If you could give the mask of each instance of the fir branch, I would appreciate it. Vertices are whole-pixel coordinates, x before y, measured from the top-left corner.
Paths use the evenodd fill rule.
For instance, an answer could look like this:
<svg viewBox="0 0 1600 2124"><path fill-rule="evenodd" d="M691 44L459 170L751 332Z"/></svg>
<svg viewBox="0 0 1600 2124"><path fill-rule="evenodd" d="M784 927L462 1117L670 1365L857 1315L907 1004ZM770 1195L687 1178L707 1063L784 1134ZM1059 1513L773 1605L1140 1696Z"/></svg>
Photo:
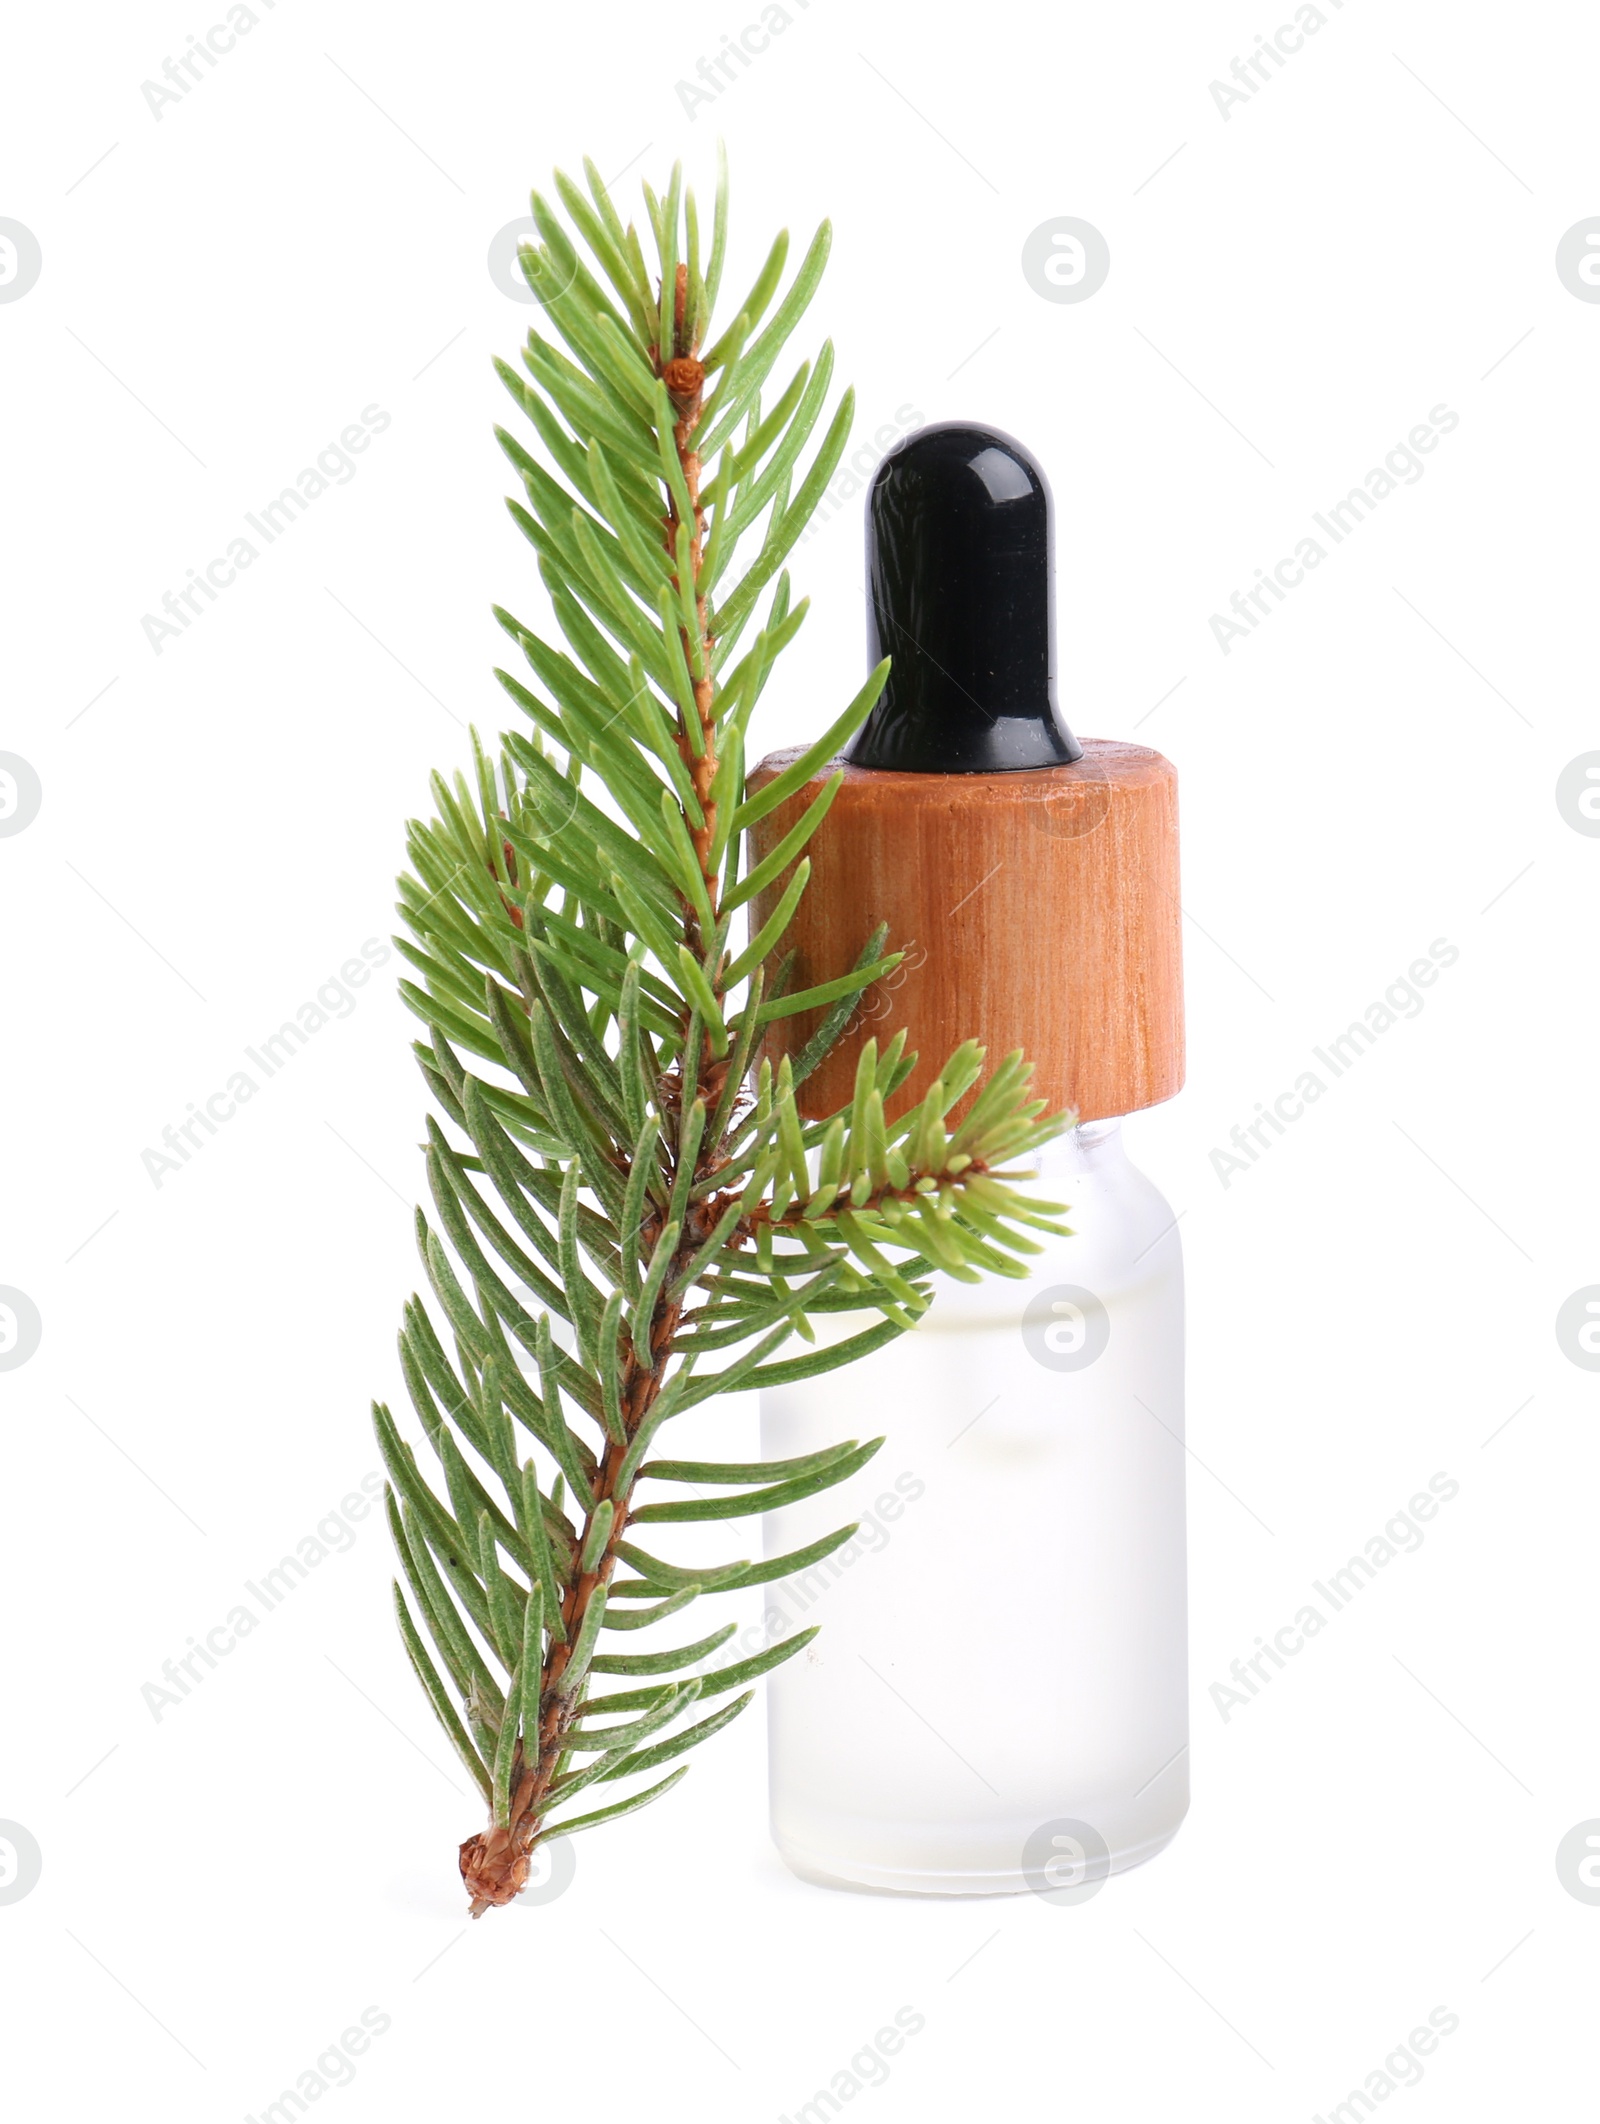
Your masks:
<svg viewBox="0 0 1600 2124"><path fill-rule="evenodd" d="M805 619L781 567L835 468L849 432L850 393L828 408L834 357L826 344L763 412L761 393L818 286L828 251L824 224L785 287L789 238L779 235L746 298L713 330L728 243L725 171L720 174L709 249L679 169L645 207L656 266L589 163L583 186L559 172L520 260L548 324L499 375L531 425L533 446L495 430L526 497L509 507L535 552L561 644L496 607L535 684L496 674L525 721L489 756L473 734L473 777L434 778L435 818L411 824L400 891L406 1000L427 1030L416 1054L435 1106L424 1149L435 1223L417 1218L432 1307L413 1296L401 1336L402 1373L438 1472L428 1477L386 1408L374 1408L404 1589L395 1592L403 1645L440 1723L486 1798L490 1821L459 1852L473 1916L516 1897L540 1842L623 1815L665 1793L684 1770L577 1817L565 1805L587 1784L647 1776L737 1716L748 1693L688 1727L676 1724L694 1701L757 1679L804 1639L712 1672L592 1698L592 1677L677 1675L716 1651L732 1625L668 1650L600 1652L710 1596L804 1570L850 1537L849 1526L786 1557L686 1570L637 1547L633 1529L758 1515L849 1479L881 1440L764 1465L647 1457L671 1418L720 1393L809 1377L884 1346L927 1309L930 1272L1022 1274L1029 1229L1061 1229L1007 1169L1063 1124L1027 1097L1027 1065L1009 1056L979 1090L984 1055L968 1043L912 1112L888 1124L885 1105L914 1064L903 1039L862 1048L851 1106L817 1124L800 1119L794 1090L840 1038L864 990L899 962L880 929L849 973L792 993L781 949L809 876L804 852L839 786L831 779L763 865L741 872L744 830L805 784L859 729L883 688L882 665L814 745L755 796L745 793L744 732L775 662ZM831 1004L803 1054L750 1076L766 1023ZM791 1358L776 1354L820 1312L877 1312L878 1324ZM765 926L735 942L735 912L782 876L787 881ZM771 585L766 619L735 663L732 650ZM596 1713L640 1712L624 1725L593 1726Z"/></svg>

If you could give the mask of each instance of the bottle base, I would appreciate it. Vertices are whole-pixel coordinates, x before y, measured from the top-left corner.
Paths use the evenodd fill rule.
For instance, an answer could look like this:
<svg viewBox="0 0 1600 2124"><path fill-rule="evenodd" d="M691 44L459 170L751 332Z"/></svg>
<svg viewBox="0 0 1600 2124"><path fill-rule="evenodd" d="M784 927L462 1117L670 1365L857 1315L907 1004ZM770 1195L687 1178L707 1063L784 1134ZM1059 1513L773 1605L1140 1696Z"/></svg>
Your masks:
<svg viewBox="0 0 1600 2124"><path fill-rule="evenodd" d="M969 1871L897 1868L855 1859L838 1859L774 1838L777 1850L792 1873L812 1886L860 1893L953 1899L1040 1892L1039 1875L1020 1868ZM1125 1872L1154 1858L1173 1840L1182 1824L1182 1817L1157 1834L1111 1852L1108 1874Z"/></svg>

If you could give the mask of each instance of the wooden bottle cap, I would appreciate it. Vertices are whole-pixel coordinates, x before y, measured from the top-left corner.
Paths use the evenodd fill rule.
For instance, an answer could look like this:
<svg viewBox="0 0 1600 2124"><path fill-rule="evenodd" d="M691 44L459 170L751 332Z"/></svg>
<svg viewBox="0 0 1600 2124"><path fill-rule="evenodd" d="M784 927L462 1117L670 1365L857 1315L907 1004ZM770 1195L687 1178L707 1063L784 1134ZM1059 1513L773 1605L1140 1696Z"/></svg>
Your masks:
<svg viewBox="0 0 1600 2124"><path fill-rule="evenodd" d="M1007 773L923 773L859 767L837 759L750 830L752 867L770 853L835 771L846 779L808 849L812 876L779 953L795 952L791 991L823 983L848 971L880 922L889 924L888 949L906 953L899 967L869 991L839 1043L796 1093L801 1114L820 1119L850 1102L859 1048L872 1036L882 1045L902 1025L921 1059L892 1104L899 1113L922 1096L953 1049L968 1037L985 1045L989 1070L1017 1047L1034 1063L1032 1093L1088 1122L1162 1102L1181 1088L1184 1072L1176 771L1162 755L1143 746L1087 738L1081 761ZM772 1063L804 1046L825 1014L815 1010L772 1023L762 1049ZM749 778L752 793L798 757L798 747L769 754ZM788 872L754 899L751 933L774 912Z"/></svg>

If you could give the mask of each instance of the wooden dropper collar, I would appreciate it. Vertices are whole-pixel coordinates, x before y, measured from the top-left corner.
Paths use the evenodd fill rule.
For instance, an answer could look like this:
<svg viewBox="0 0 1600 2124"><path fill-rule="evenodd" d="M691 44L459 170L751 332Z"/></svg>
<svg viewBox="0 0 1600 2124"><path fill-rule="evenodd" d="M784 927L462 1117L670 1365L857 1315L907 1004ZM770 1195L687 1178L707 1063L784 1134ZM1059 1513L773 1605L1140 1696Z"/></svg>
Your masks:
<svg viewBox="0 0 1600 2124"><path fill-rule="evenodd" d="M798 991L847 972L881 922L904 960L868 994L841 1041L797 1093L802 1114L819 1119L849 1102L860 1045L905 1026L920 1062L893 1102L899 1112L923 1094L953 1048L970 1036L987 1047L989 1067L1020 1046L1034 1063L1033 1094L1091 1121L1159 1103L1182 1087L1184 1062L1176 775L1169 761L1146 747L1073 737L1054 702L1049 488L1031 455L999 431L950 422L909 435L879 466L869 498L869 650L894 658L887 688L852 746L751 830L751 865L770 853L836 771L844 777L830 811L808 845L812 879L780 950L796 954L788 986ZM772 1062L805 1046L823 1013L775 1020L762 1049ZM749 778L752 793L785 769L801 747L767 757ZM788 874L754 899L752 931L772 914Z"/></svg>

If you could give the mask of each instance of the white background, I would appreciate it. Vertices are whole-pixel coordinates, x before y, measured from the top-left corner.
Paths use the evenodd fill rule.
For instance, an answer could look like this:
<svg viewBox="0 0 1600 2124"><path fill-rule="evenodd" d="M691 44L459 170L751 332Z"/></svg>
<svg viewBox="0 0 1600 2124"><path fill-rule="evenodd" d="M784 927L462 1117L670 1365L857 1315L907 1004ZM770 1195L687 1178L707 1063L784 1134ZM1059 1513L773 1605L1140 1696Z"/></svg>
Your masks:
<svg viewBox="0 0 1600 2124"><path fill-rule="evenodd" d="M906 2006L926 2023L854 2105L876 2120L1023 2108L1106 2118L1326 2116L1439 2006L1460 2022L1392 2103L1409 2117L1584 2116L1600 1914L1562 1888L1556 1844L1600 1809L1594 1686L1596 1379L1557 1346L1557 1308L1600 1275L1594 1216L1595 879L1600 847L1557 811L1559 771L1593 749L1597 307L1573 298L1553 269L1561 233L1600 209L1592 108L1600 29L1580 7L1350 3L1225 118L1208 85L1294 13L1286 2L1062 11L785 0L790 26L692 120L675 87L759 8L431 9L284 0L158 119L140 87L225 12L214 0L14 16L1 69L0 211L37 236L42 276L0 315L5 434L4 733L43 786L38 819L0 845L8 1026L1 1278L40 1309L38 1353L0 1379L4 1658L0 1815L38 1840L42 1879L0 1910L6 2090L21 2114L207 2120L257 2116L372 2005L392 2023L324 2102L341 2118L600 2114L731 2121L792 2116ZM532 560L505 516L491 351L511 356L532 315L491 283L486 248L556 161L661 181L678 153L707 194L718 130L734 162L734 284L751 277L773 229L835 218L834 260L801 339L833 335L868 438L898 411L997 422L1035 449L1056 490L1063 705L1078 730L1158 744L1182 774L1191 1075L1181 1099L1130 1124L1131 1149L1182 1213L1191 1282L1193 1813L1169 1852L1070 1910L1033 1899L925 1904L829 1894L790 1879L765 1839L761 1715L736 1723L659 1809L576 1842L577 1880L559 1901L464 1926L453 1849L480 1816L402 1663L376 1519L159 1721L140 1693L376 1465L365 1402L400 1389L392 1336L409 1290L422 1097L390 965L158 1189L140 1157L391 918L403 824L478 723L500 728L491 599L537 616ZM858 503L851 500L799 555L815 613L763 706L765 744L812 736L855 689L863 664ZM1210 1689L1440 1470L1460 1494L1324 1633L1225 1721ZM157 656L140 623L370 404L392 422L331 490ZM1225 656L1209 623L1439 404L1460 418L1424 466ZM1227 1187L1211 1156L1438 937L1460 956L1407 1017ZM1111 277L1082 305L1040 300L1019 266L1029 231L1070 213L1105 232ZM694 1418L721 1458L755 1448L742 1403Z"/></svg>

